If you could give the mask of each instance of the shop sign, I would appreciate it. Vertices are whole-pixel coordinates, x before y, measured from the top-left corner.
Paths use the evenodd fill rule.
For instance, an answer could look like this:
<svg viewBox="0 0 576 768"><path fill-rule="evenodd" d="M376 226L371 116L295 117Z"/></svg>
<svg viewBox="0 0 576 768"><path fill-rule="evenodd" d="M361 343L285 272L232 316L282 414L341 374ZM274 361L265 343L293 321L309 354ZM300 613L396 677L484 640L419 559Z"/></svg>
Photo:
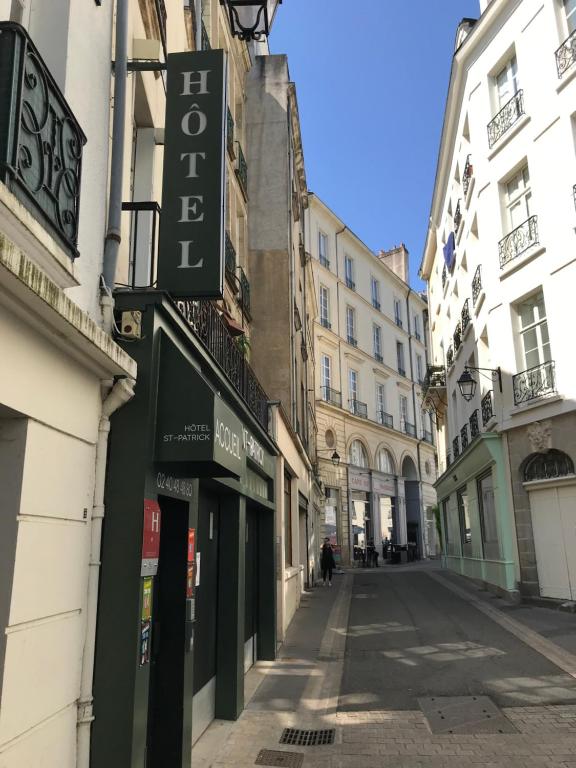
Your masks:
<svg viewBox="0 0 576 768"><path fill-rule="evenodd" d="M392 497L396 495L395 481L393 476L380 476L373 474L372 477L372 488L373 492L378 494Z"/></svg>
<svg viewBox="0 0 576 768"><path fill-rule="evenodd" d="M370 479L370 473L368 470L362 471L351 469L349 472L349 486L351 490L359 490L368 492L371 490Z"/></svg>
<svg viewBox="0 0 576 768"><path fill-rule="evenodd" d="M223 50L171 53L167 60L167 87L162 205L157 272L157 287L177 296L192 298L223 297L224 265L225 149L226 135L226 55Z"/></svg>
<svg viewBox="0 0 576 768"><path fill-rule="evenodd" d="M157 573L160 541L161 517L161 511L158 502L153 500L145 499L144 504L143 536L142 545L141 568L141 576L152 576Z"/></svg>
<svg viewBox="0 0 576 768"><path fill-rule="evenodd" d="M152 589L153 581L152 577L147 577L142 580L142 609L141 620L146 621L151 619L152 611Z"/></svg>

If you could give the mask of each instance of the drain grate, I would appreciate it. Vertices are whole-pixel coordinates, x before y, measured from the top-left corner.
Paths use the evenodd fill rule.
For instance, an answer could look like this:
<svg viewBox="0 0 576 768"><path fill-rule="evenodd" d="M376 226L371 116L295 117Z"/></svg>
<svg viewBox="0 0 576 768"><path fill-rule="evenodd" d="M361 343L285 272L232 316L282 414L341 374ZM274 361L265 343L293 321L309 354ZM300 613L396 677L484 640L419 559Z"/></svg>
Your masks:
<svg viewBox="0 0 576 768"><path fill-rule="evenodd" d="M255 764L259 765L270 766L285 768L301 768L304 757L303 753L285 752L274 750L262 749L258 754Z"/></svg>
<svg viewBox="0 0 576 768"><path fill-rule="evenodd" d="M286 728L283 732L280 741L281 744L286 744L302 746L315 746L333 744L335 736L335 729L307 730L291 728Z"/></svg>
<svg viewBox="0 0 576 768"><path fill-rule="evenodd" d="M514 733L518 731L488 696L464 696L462 697L434 697L417 699L420 707L427 720L433 734L461 734Z"/></svg>

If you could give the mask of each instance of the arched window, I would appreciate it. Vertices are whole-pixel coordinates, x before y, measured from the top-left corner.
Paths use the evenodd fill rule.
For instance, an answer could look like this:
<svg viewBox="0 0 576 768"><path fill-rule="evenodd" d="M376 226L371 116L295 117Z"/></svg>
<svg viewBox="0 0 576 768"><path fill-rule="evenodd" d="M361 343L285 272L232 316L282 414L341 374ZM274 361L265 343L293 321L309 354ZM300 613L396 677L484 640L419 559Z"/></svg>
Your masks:
<svg viewBox="0 0 576 768"><path fill-rule="evenodd" d="M363 444L360 440L354 440L351 444L349 450L349 463L352 465L364 468L368 468L368 459L366 450Z"/></svg>
<svg viewBox="0 0 576 768"><path fill-rule="evenodd" d="M533 454L526 459L523 464L523 478L524 482L557 478L568 475L574 474L574 465L572 460L568 455L561 451L555 449L551 449L544 453L537 453Z"/></svg>
<svg viewBox="0 0 576 768"><path fill-rule="evenodd" d="M386 448L381 448L377 454L376 466L379 471L390 474L395 474L395 466L393 457L391 453Z"/></svg>

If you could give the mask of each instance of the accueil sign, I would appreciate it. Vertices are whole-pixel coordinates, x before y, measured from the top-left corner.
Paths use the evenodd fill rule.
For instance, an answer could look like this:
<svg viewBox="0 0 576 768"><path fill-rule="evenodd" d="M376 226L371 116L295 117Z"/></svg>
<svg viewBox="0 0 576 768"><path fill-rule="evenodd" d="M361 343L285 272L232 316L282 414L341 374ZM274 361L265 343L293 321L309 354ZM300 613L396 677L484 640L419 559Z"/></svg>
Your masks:
<svg viewBox="0 0 576 768"><path fill-rule="evenodd" d="M192 298L222 297L224 273L225 137L226 127L226 53L221 50L169 54L167 64L167 95L162 203L157 274L157 286L176 296Z"/></svg>

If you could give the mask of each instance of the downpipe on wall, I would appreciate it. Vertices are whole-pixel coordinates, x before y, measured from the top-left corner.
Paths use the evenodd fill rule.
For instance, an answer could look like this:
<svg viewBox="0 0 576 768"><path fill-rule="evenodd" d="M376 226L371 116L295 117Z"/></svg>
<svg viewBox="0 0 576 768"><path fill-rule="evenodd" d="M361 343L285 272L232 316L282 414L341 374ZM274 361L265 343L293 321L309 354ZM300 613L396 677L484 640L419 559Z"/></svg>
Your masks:
<svg viewBox="0 0 576 768"><path fill-rule="evenodd" d="M91 726L93 719L93 704L92 687L94 670L96 631L102 528L105 510L104 505L104 497L110 417L117 410L131 400L134 395L135 380L128 377L117 379L103 402L96 446L94 496L91 520L90 543L90 554L87 593L84 649L82 663L80 696L77 707L77 768L89 768Z"/></svg>

